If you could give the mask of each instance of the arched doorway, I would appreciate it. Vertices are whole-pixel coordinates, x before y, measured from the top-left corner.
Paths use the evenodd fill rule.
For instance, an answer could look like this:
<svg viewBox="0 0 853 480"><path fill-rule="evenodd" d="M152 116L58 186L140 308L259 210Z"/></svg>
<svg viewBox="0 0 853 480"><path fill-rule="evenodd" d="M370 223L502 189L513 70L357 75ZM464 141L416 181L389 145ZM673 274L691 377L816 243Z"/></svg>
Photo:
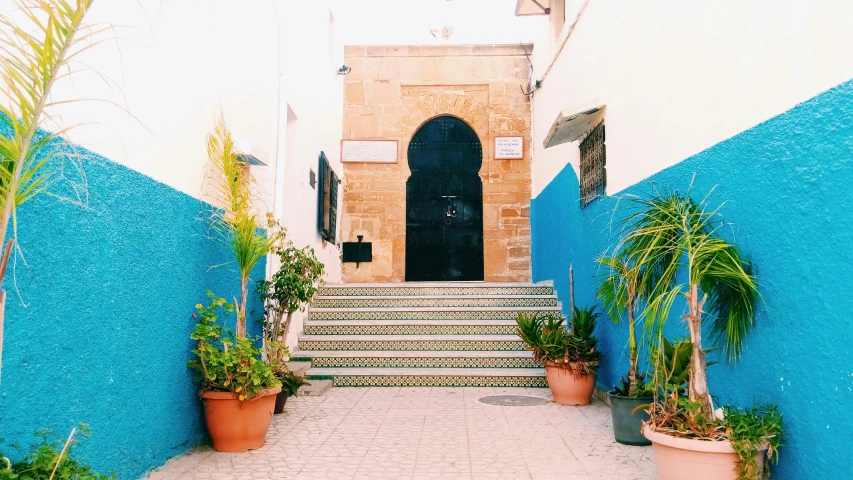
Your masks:
<svg viewBox="0 0 853 480"><path fill-rule="evenodd" d="M462 120L451 116L439 116L423 124L412 137L407 154L411 175L406 184L406 281L480 281L484 280L482 182L478 173L482 164L482 146L476 132Z"/></svg>

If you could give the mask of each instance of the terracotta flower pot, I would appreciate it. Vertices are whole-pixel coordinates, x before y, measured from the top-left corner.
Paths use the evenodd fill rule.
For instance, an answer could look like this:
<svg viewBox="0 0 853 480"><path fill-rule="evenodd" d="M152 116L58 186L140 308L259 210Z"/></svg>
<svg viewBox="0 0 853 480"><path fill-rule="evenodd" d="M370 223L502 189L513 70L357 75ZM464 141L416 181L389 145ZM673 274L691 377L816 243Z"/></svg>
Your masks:
<svg viewBox="0 0 853 480"><path fill-rule="evenodd" d="M274 414L279 414L284 412L284 408L288 397L287 393L284 391L280 391L276 396L275 401Z"/></svg>
<svg viewBox="0 0 853 480"><path fill-rule="evenodd" d="M735 466L740 457L732 448L729 441L711 441L681 438L654 431L646 425L643 430L644 436L653 443L654 457L660 480L681 480L689 478L691 480L737 480L738 476ZM761 450L755 459L759 468L759 478L761 475L765 452Z"/></svg>
<svg viewBox="0 0 853 480"><path fill-rule="evenodd" d="M569 370L558 366L550 361L545 363L546 376L549 387L556 403L566 405L585 405L589 404L595 387L596 374L592 374L576 376Z"/></svg>
<svg viewBox="0 0 853 480"><path fill-rule="evenodd" d="M265 437L272 420L276 396L282 388L275 388L262 391L255 397L249 400L240 401L237 394L226 392L200 391L200 395L203 399L207 426L213 441L214 449L221 452L240 452L262 447L265 442Z"/></svg>

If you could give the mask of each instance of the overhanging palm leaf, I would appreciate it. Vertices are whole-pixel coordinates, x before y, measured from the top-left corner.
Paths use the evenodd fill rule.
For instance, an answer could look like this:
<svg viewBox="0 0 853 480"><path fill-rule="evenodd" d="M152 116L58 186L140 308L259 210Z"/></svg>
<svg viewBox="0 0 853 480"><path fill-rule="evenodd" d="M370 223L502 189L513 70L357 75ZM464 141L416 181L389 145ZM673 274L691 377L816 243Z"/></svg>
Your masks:
<svg viewBox="0 0 853 480"><path fill-rule="evenodd" d="M62 132L43 133L38 129L46 117L45 110L50 104L49 96L51 88L70 59L93 45L93 37L103 29L84 29L83 20L93 0L14 0L19 21L13 21L9 15L0 15L0 64L2 71L0 86L4 102L0 107L0 121L5 123L10 133L0 138L0 238L5 240L17 207L48 188L52 181L52 172L46 167L55 149L48 147ZM10 249L14 241L10 240L4 249ZM0 271L1 284L6 271Z"/></svg>
<svg viewBox="0 0 853 480"><path fill-rule="evenodd" d="M649 198L631 198L641 210L627 217L627 233L619 248L626 261L639 267L638 290L645 299L646 307L643 311L648 331L658 338L677 298L685 297L690 311L685 315L692 341L691 374L688 390L690 400L701 402L703 415L711 419L713 408L707 386L705 353L702 343L702 315L706 312L715 315L714 326L715 339L719 342L730 361L735 360L742 351L745 336L755 323L756 306L759 296L757 283L749 264L743 260L736 247L718 234L724 223L717 210L707 209L708 196L698 203L688 195L674 191ZM677 284L676 274L686 268L687 284Z"/></svg>

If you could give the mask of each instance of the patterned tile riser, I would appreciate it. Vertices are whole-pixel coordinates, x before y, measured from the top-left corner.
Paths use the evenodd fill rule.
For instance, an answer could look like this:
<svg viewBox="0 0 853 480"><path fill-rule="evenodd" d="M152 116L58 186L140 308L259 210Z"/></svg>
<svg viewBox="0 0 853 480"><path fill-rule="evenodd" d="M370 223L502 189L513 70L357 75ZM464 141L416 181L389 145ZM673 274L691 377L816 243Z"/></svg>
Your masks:
<svg viewBox="0 0 853 480"><path fill-rule="evenodd" d="M548 307L557 305L557 299L553 297L531 298L464 298L460 299L454 298L429 299L425 298L403 299L386 298L375 299L355 298L315 298L311 305L316 308L395 308L418 307Z"/></svg>
<svg viewBox="0 0 853 480"><path fill-rule="evenodd" d="M368 357L343 358L329 357L311 357L312 367L343 367L366 368L372 367L379 368L498 368L537 368L542 366L532 358L418 358L402 357L398 358Z"/></svg>
<svg viewBox="0 0 853 480"><path fill-rule="evenodd" d="M444 287L429 288L425 287L324 287L319 290L318 295L337 296L374 296L393 295L402 296L425 295L441 295L445 294L460 295L554 295L553 287L456 287L452 288Z"/></svg>
<svg viewBox="0 0 853 480"><path fill-rule="evenodd" d="M425 334L440 335L449 334L498 335L502 334L511 335L516 334L516 327L512 325L382 325L346 326L316 326L306 325L303 330L305 334L312 335L404 335Z"/></svg>
<svg viewBox="0 0 853 480"><path fill-rule="evenodd" d="M367 386L436 387L440 386L455 387L547 387L546 377L530 377L526 376L512 377L468 376L451 377L435 376L335 376L334 381L334 386Z"/></svg>
<svg viewBox="0 0 853 480"><path fill-rule="evenodd" d="M342 312L328 311L320 312L309 309L308 316L309 320L515 320L520 312L516 310L490 311L386 311ZM561 313L559 309L555 308L552 313Z"/></svg>
<svg viewBox="0 0 853 480"><path fill-rule="evenodd" d="M299 340L299 346L301 350L378 350L431 351L442 350L459 351L513 351L526 350L521 341L463 341L459 340L439 341L420 340L412 341L348 341Z"/></svg>

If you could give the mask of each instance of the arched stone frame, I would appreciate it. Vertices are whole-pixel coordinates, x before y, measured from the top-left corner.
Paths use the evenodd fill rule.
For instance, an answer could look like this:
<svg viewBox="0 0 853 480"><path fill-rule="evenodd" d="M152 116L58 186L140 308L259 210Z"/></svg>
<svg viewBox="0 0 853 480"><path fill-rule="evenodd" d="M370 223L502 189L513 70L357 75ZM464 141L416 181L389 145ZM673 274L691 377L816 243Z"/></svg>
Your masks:
<svg viewBox="0 0 853 480"><path fill-rule="evenodd" d="M468 124L476 133L483 147L483 161L480 171L481 179L486 180L487 164L492 158L492 148L489 133L488 85L469 85L459 86L458 93L436 92L433 86L418 86L403 86L403 115L400 127L405 136L401 139L400 150L402 159L407 175L411 173L405 160L405 153L413 135L427 122L439 116L452 116L458 118ZM413 94L412 90L419 90L427 92L422 95ZM453 86L440 86L444 89L453 89Z"/></svg>

